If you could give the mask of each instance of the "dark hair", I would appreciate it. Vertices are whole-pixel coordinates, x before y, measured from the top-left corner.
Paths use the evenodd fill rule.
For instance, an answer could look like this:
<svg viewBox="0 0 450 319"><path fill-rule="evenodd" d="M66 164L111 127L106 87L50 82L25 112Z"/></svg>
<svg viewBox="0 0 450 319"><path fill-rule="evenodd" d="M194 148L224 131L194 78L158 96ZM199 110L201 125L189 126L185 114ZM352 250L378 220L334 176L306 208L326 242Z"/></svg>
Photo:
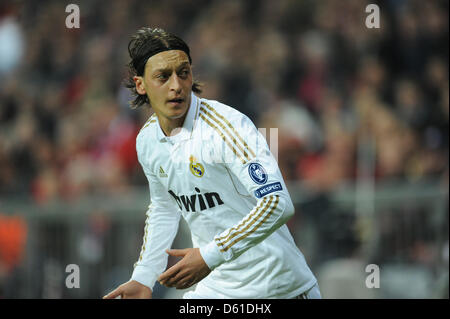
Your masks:
<svg viewBox="0 0 450 319"><path fill-rule="evenodd" d="M131 103L131 107L134 108L138 107L144 104L150 104L150 102L147 95L142 95L137 92L133 78L135 76L143 76L147 60L152 56L163 51L174 50L180 50L185 52L189 59L190 64L192 64L192 60L190 54L190 50L187 44L180 38L159 28L151 28L145 27L140 29L133 35L128 45L128 50L131 60L128 64L129 70L129 76L125 84L125 86L131 90L135 98ZM201 93L201 84L195 81L194 82L192 88L193 93Z"/></svg>

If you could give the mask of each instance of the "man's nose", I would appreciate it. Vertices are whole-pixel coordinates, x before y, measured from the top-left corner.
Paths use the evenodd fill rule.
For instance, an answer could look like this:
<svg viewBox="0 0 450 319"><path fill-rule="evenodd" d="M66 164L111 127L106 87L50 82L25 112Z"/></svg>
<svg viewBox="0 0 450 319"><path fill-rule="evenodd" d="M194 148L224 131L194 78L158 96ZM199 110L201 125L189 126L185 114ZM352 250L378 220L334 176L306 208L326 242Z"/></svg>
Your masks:
<svg viewBox="0 0 450 319"><path fill-rule="evenodd" d="M182 88L180 81L180 79L176 73L174 73L170 78L170 84L169 88L177 93L180 93Z"/></svg>

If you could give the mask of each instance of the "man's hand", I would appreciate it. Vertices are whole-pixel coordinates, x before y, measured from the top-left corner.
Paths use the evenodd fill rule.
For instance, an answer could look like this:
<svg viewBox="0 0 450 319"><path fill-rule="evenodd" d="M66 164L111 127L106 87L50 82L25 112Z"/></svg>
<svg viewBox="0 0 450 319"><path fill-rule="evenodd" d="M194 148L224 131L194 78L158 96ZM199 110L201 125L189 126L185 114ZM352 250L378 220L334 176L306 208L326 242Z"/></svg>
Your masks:
<svg viewBox="0 0 450 319"><path fill-rule="evenodd" d="M183 257L180 261L159 276L158 280L160 284L169 287L175 287L178 289L186 289L197 283L207 276L211 271L201 256L199 248L189 248L178 250L177 249L171 250L165 250L170 256Z"/></svg>
<svg viewBox="0 0 450 319"><path fill-rule="evenodd" d="M111 292L103 297L103 299L113 299L119 296L123 299L152 299L152 293L151 289L146 286L141 284L135 280L131 280L121 285Z"/></svg>

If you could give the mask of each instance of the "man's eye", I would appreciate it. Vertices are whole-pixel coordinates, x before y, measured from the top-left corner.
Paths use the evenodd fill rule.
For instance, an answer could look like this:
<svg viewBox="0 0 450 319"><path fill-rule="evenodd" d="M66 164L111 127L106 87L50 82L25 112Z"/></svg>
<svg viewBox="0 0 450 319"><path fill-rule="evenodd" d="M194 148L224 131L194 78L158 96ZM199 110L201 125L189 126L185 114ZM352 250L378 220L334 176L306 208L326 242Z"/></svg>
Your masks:
<svg viewBox="0 0 450 319"><path fill-rule="evenodd" d="M182 70L179 75L180 76L185 77L189 75L189 71L187 70Z"/></svg>
<svg viewBox="0 0 450 319"><path fill-rule="evenodd" d="M159 79L163 79L161 80L166 79L167 79L167 75L165 74L158 74L157 77Z"/></svg>

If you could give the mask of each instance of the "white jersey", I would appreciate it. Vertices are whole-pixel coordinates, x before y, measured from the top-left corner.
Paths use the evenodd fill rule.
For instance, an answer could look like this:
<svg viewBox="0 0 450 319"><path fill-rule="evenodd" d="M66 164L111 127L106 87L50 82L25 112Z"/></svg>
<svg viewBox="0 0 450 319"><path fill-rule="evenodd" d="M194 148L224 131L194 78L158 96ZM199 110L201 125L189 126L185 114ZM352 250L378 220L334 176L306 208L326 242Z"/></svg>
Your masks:
<svg viewBox="0 0 450 319"><path fill-rule="evenodd" d="M266 141L248 117L236 110L219 102L200 98L192 94L191 103L183 126L178 134L168 137L162 131L154 114L139 132L136 143L138 158L149 181L151 203L148 209L143 246L131 278L153 289L157 277L166 269L168 256L165 250L170 248L177 232L180 216L185 219L191 231L193 246L199 248L203 258L212 272L198 284L195 291L186 297L225 298L292 298L308 290L316 284L316 280L300 251L297 247L285 223L294 213L294 207L276 161L269 149Z"/></svg>

